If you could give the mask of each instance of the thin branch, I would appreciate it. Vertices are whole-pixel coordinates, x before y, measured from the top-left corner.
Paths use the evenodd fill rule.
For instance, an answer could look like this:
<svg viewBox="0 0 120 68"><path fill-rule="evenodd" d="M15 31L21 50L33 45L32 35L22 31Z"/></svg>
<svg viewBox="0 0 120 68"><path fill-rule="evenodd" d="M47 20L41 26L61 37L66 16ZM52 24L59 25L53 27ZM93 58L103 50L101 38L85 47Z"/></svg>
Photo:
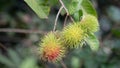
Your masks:
<svg viewBox="0 0 120 68"><path fill-rule="evenodd" d="M62 59L60 62L63 68L67 68L67 67L63 61Z"/></svg>
<svg viewBox="0 0 120 68"><path fill-rule="evenodd" d="M62 1L63 0L59 0L59 1L65 10L67 14L68 16L69 14L69 13L67 9Z"/></svg>
<svg viewBox="0 0 120 68"><path fill-rule="evenodd" d="M59 1L65 10L67 14L67 16L69 16L72 22L73 21L74 23L74 19L70 16L69 12L62 1L63 0L59 0Z"/></svg>
<svg viewBox="0 0 120 68"><path fill-rule="evenodd" d="M64 22L63 27L65 27L67 21L68 15L66 15Z"/></svg>
<svg viewBox="0 0 120 68"><path fill-rule="evenodd" d="M1 43L0 42L0 47L4 49L6 52L7 50L7 48Z"/></svg>
<svg viewBox="0 0 120 68"><path fill-rule="evenodd" d="M30 30L20 29L16 29L6 28L2 28L1 27L0 32L9 32L22 33L33 33L42 34L46 34L47 32L36 30Z"/></svg>
<svg viewBox="0 0 120 68"><path fill-rule="evenodd" d="M55 22L54 25L53 31L55 31L57 25L57 21L61 11L62 11L63 7L64 6L61 6L56 16Z"/></svg>
<svg viewBox="0 0 120 68"><path fill-rule="evenodd" d="M71 20L71 21L75 22L73 18L70 16L69 16Z"/></svg>

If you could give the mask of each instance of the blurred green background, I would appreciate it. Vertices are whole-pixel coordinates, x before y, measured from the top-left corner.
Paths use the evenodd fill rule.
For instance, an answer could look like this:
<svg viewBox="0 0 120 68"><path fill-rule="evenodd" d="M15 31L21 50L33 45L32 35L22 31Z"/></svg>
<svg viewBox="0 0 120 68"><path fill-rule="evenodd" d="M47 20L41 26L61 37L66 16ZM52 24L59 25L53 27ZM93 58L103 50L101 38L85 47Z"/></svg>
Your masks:
<svg viewBox="0 0 120 68"><path fill-rule="evenodd" d="M57 5L55 8L55 6L51 8L50 14L48 19L40 19L27 5L23 0L0 0L0 68L64 68L62 64L58 63L53 64L51 63L43 62L39 60L39 56L38 58L36 52L36 47L38 47L39 42L45 32L51 31L53 28L55 17L59 9ZM120 68L120 0L91 0L92 3L96 9L97 10L100 27L100 29L96 34L99 40L100 44L100 49L96 52L91 51L89 47L87 46L82 47L84 48L79 49L71 50L69 54L67 54L65 58L63 60L67 67L68 68ZM58 22L57 29L60 30L63 28L63 24L65 16L60 15ZM28 31L22 31L23 32L22 34L20 29L30 30L34 31L33 32L32 34L29 30L27 34L26 32ZM45 31L40 33L35 33L35 31L39 31L37 30L41 31ZM16 30L10 30L12 29L18 29ZM17 30L17 34L16 32Z"/></svg>

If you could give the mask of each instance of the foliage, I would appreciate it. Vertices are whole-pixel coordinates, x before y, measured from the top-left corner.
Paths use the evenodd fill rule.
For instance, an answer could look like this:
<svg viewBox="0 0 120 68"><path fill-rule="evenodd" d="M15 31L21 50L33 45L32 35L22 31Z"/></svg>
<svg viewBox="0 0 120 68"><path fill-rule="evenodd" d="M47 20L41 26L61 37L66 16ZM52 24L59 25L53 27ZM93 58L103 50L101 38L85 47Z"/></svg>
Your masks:
<svg viewBox="0 0 120 68"><path fill-rule="evenodd" d="M25 0L25 2L27 2L28 5L37 13L38 16L41 18L47 18L48 14L49 14L49 9L51 8L49 6L47 6L47 4L44 3L44 4L41 2L41 0L40 0L40 2L36 0L35 2L34 0ZM45 5L44 5L45 4Z"/></svg>
<svg viewBox="0 0 120 68"><path fill-rule="evenodd" d="M119 20L120 16L119 1L109 0L61 0L64 4L61 4L60 0L32 0L34 1L28 0L14 0L16 1L10 0L1 0L0 3L0 53L0 67L3 68L67 68L119 68L120 66L120 61L119 63L120 57L120 52L119 48L120 40L119 42L120 35L119 24L120 26ZM60 46L56 45L58 47L52 46L48 43L50 42L54 40L57 43L62 45L65 51L65 56L64 58L63 55L56 57L58 58L63 57L62 59L57 62L54 63L45 61L46 59L45 53L49 59L50 57L54 58L59 52L59 47ZM82 34L86 37L82 38L81 42L77 42L78 45L74 44L76 43L76 39L79 40L81 35L80 33L81 29L84 33ZM69 46L65 44L65 40L63 34L65 30L66 32L66 37L70 41L66 41L68 42L71 41ZM98 23L97 13L99 14L99 24L95 22L94 22L88 17L85 15L89 15L93 17ZM82 21L85 17L89 19L89 20L85 22L89 23L86 25L83 21L84 26L80 26L82 25ZM46 43L47 41L49 46L48 48L48 44L45 48L42 43ZM56 39L53 39L50 33L51 31L55 38ZM50 36L47 40L43 41L47 36ZM77 35L80 35L77 37L74 33L78 31ZM43 52L42 48L46 50L43 54ZM99 32L95 32L99 29L100 26L100 28ZM45 60L41 59L42 55ZM96 8L98 12L96 13L95 9ZM77 27L74 26L74 24L77 24ZM62 7L62 10L59 9ZM93 7L94 4L95 8ZM55 28L55 30L52 29ZM56 27L55 25L56 22ZM59 38L59 43L58 41ZM72 46L74 45L75 47Z"/></svg>
<svg viewBox="0 0 120 68"><path fill-rule="evenodd" d="M23 54L18 55L17 51L14 51L10 49L8 49L8 54L9 58L5 56L4 57L1 53L0 56L0 61L1 63L6 65L7 67L12 68L38 68L37 64L36 66L36 61L35 57L31 56L32 57L28 56L24 57L26 56ZM21 56L21 57L20 58L20 56Z"/></svg>
<svg viewBox="0 0 120 68"><path fill-rule="evenodd" d="M84 41L86 39L84 35L87 35L88 37L87 38L91 37L91 35L88 35L86 34L87 32L92 32L93 33L96 32L99 27L98 27L99 26L97 21L97 18L94 17L97 16L96 12L95 11L91 4L88 0L81 0L79 1L79 0L71 0L70 3L68 3L69 2L69 0L66 0L62 2L62 0L59 0L60 3L61 3L62 6L65 10L66 13L71 15L78 11L81 9L83 14L83 18L82 21L80 22L80 26L79 26L79 24L72 24L68 28L65 28L65 30L62 32L63 33L63 45L66 45L72 48L74 48L74 47L79 47L79 45L82 46L84 44L85 41ZM50 43L50 42L52 42L53 39L46 39L46 41L44 40L44 42L42 42L47 44L40 45L42 49L42 51L39 51L42 52L43 51L43 53L39 55L42 55L43 54L43 57L48 57L43 60L53 61L54 58L54 55L56 55L57 56L58 55L58 52L57 51L60 51L58 50L59 48L57 49L57 51L56 50L57 47L56 47L57 46L57 44L54 44L54 41L53 41L53 43ZM37 15L39 15L40 18L46 18L48 16L44 14L48 14L49 12L46 13L46 10L41 8L41 3L42 5L46 5L47 0L46 2L42 2L42 1L25 0L26 3L36 12ZM90 44L91 49L96 50L100 47L98 47L99 46L99 44L96 38L95 37L90 38L89 40L86 40L86 41L88 41L89 44ZM83 34L86 30L87 29L87 32L85 34ZM48 41L48 40L50 41L49 43L46 43L46 41ZM59 11L57 15L59 14L59 12L61 12L61 9ZM45 6L43 6L43 8L47 8ZM82 24L84 24L82 27L80 27ZM56 21L58 17L56 16ZM48 35L48 37L53 35ZM44 46L45 45L45 48L41 46ZM50 51L47 53L47 50ZM84 19L84 15L85 15L85 19ZM56 45L56 46L52 46L52 45ZM51 44L51 45L48 45L48 44ZM49 46L52 46L52 47L49 47ZM52 50L49 50L49 49L52 49ZM56 25L53 26L55 27ZM49 4L47 4L48 6ZM42 12L41 10L43 10ZM57 23L55 22L55 24ZM87 22L89 22L88 24ZM56 40L55 38L54 40ZM47 47L48 49L46 49ZM56 54L54 54L55 52ZM44 56L46 54L46 56ZM52 54L54 54L53 56ZM56 52L53 51L56 51ZM39 3L39 2L41 2ZM92 16L92 15L94 15ZM92 25L94 25L92 26ZM85 27L85 26L87 26ZM81 29L81 28L83 28ZM84 37L82 38L82 37ZM60 54L62 54L60 53ZM49 55L51 55L49 56ZM57 58L56 59L57 60ZM39 8L40 8L40 9ZM84 23L85 23L85 24ZM89 26L88 26L89 25ZM90 25L91 25L91 26ZM87 28L88 28L88 29ZM62 36L61 36L62 37ZM94 41L93 41L94 40ZM57 43L57 42L56 42ZM94 43L94 44L93 44ZM48 46L48 47L47 46ZM55 48L56 47L56 48ZM54 48L54 49L53 49ZM44 51L45 50L45 51ZM50 52L51 51L51 52ZM50 52L50 53L49 53ZM52 52L53 52L53 53ZM53 58L53 59L52 59Z"/></svg>

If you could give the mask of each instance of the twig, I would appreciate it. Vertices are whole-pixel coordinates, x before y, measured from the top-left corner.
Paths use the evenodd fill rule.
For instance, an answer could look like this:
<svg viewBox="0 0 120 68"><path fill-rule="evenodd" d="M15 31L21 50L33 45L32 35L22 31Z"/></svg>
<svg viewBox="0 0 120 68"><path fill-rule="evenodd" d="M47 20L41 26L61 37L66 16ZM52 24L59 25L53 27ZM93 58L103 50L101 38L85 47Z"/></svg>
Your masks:
<svg viewBox="0 0 120 68"><path fill-rule="evenodd" d="M67 14L64 21L63 27L65 27L68 16Z"/></svg>
<svg viewBox="0 0 120 68"><path fill-rule="evenodd" d="M67 67L63 61L62 59L60 62L63 67L63 68L67 68Z"/></svg>
<svg viewBox="0 0 120 68"><path fill-rule="evenodd" d="M57 24L57 22L59 15L63 8L63 6L61 6L56 16L55 23L54 24L53 33L55 31Z"/></svg>
<svg viewBox="0 0 120 68"><path fill-rule="evenodd" d="M67 9L62 1L63 0L59 0L59 1L65 10L67 14L68 16L69 14L69 13Z"/></svg>
<svg viewBox="0 0 120 68"><path fill-rule="evenodd" d="M73 18L70 16L69 16L71 20L71 21L75 22Z"/></svg>
<svg viewBox="0 0 120 68"><path fill-rule="evenodd" d="M6 52L7 50L7 49L4 45L0 43L0 47L4 49Z"/></svg>
<svg viewBox="0 0 120 68"><path fill-rule="evenodd" d="M74 20L70 15L67 9L62 1L63 0L59 0L59 1L65 10L67 14L67 17L68 15L73 22L74 22Z"/></svg>
<svg viewBox="0 0 120 68"><path fill-rule="evenodd" d="M33 33L42 34L46 34L47 32L36 30L30 30L20 29L16 29L6 28L2 28L1 27L0 32L10 32L23 33Z"/></svg>

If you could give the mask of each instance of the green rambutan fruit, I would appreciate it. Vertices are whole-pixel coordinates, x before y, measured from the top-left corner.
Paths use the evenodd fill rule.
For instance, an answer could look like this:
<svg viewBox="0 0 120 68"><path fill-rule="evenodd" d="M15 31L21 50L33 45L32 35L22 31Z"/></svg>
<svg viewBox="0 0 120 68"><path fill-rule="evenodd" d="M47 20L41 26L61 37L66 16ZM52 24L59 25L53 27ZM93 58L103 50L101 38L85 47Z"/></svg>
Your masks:
<svg viewBox="0 0 120 68"><path fill-rule="evenodd" d="M91 32L89 33L94 32L98 31L99 27L99 25L98 21L96 17L92 15L84 15L81 21L80 20L80 25L83 30L88 33Z"/></svg>
<svg viewBox="0 0 120 68"><path fill-rule="evenodd" d="M41 51L39 51L40 55L40 58L45 61L51 62L55 62L61 60L63 56L64 58L65 54L65 48L62 44L59 38L56 38L55 33L51 32L46 35L45 36L42 40L42 42L41 42L39 50Z"/></svg>
<svg viewBox="0 0 120 68"><path fill-rule="evenodd" d="M62 40L64 45L71 48L78 48L78 47L83 45L85 36L87 36L83 33L85 32L80 28L78 23L74 23L70 24L63 29L62 34Z"/></svg>

